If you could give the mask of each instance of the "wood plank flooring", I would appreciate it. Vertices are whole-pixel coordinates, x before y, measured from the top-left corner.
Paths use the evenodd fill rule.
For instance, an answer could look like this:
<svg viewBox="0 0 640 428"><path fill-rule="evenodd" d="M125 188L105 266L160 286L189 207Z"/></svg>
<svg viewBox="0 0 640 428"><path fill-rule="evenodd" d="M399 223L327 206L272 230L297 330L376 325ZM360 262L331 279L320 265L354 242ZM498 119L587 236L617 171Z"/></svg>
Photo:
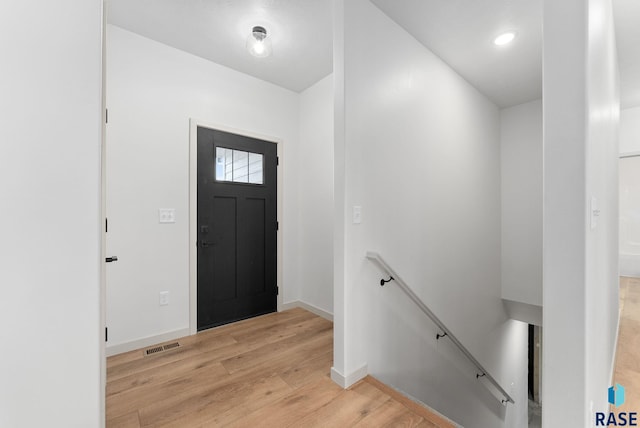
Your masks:
<svg viewBox="0 0 640 428"><path fill-rule="evenodd" d="M333 383L329 376L333 353L333 323L302 309L294 309L263 316L220 327L180 339L181 347L145 357L142 349L110 357L107 362L107 427L139 428L144 427L339 427L453 427L450 423L370 377L345 390Z"/></svg>
<svg viewBox="0 0 640 428"><path fill-rule="evenodd" d="M640 412L640 284L640 278L621 277L620 284L620 322L615 369L615 381L625 387L626 391L624 404L617 408L611 406L611 411L616 413L625 412Z"/></svg>

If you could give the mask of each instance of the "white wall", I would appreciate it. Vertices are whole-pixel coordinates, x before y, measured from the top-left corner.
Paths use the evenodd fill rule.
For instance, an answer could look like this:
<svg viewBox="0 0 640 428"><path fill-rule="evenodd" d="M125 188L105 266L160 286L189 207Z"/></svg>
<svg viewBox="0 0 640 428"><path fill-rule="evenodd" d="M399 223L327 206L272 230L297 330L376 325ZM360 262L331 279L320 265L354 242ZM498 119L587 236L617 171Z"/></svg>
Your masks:
<svg viewBox="0 0 640 428"><path fill-rule="evenodd" d="M640 107L635 107L633 108L625 109L621 111L619 137L619 147L621 155L630 154L640 154Z"/></svg>
<svg viewBox="0 0 640 428"><path fill-rule="evenodd" d="M298 238L299 242L298 261L298 287L300 300L329 313L333 313L333 103L333 76L329 75L300 94L299 181Z"/></svg>
<svg viewBox="0 0 640 428"><path fill-rule="evenodd" d="M3 345L0 355L0 427L63 427L101 427L101 363L104 359L103 333L100 317L101 218L100 205L101 100L102 62L101 0L68 0L57 2L31 0L0 2L0 166L0 198L3 208L0 232L0 339Z"/></svg>
<svg viewBox="0 0 640 428"><path fill-rule="evenodd" d="M349 377L366 363L369 373L427 403L462 425L478 427L526 427L526 325L508 319L502 305L500 281L500 115L497 107L367 0L337 1L338 17L344 12L344 24L337 20L339 45L335 65L337 100L344 99L344 122L336 121L336 223L345 225L343 234L338 230L336 248L344 247L344 268L336 265L336 303L334 329L339 340L335 345L334 373ZM378 251L516 400L516 405L503 406L476 379L475 369L444 338L436 343L434 325L392 284L380 288L381 271L364 257L367 250ZM351 224L352 206L362 206L362 224ZM344 201L339 200L340 186L344 189Z"/></svg>
<svg viewBox="0 0 640 428"><path fill-rule="evenodd" d="M587 131L587 180L586 195L598 198L598 208L601 212L597 227L586 234L586 275L586 318L585 329L587 341L586 345L587 403L594 402L595 411L606 411L609 407L604 393L612 383L619 316L619 235L619 148L618 144L620 113L619 75L613 17L611 0L589 0L588 72L587 83L589 121Z"/></svg>
<svg viewBox="0 0 640 428"><path fill-rule="evenodd" d="M620 159L620 191L619 195L620 201L620 276L640 277L640 156L634 156Z"/></svg>
<svg viewBox="0 0 640 428"><path fill-rule="evenodd" d="M108 252L119 257L119 261L110 265L108 271L107 321L110 334L110 346L187 328L189 323L189 242L188 215L189 119L192 118L281 139L285 145L279 168L284 168L283 211L280 215L283 240L283 283L279 284L285 302L297 300L298 204L298 182L299 95L295 93L139 36L114 26L108 26L107 99L109 122L107 129L108 194L107 205L109 221ZM176 224L162 225L158 223L158 208L176 208ZM170 305L160 307L158 301L159 291L170 291Z"/></svg>
<svg viewBox="0 0 640 428"><path fill-rule="evenodd" d="M542 398L544 402L543 426L593 426L594 412L608 410L606 391L611 380L618 317L617 238L618 218L617 177L618 87L617 62L610 0L569 0L562 2L547 0L544 4L544 89L543 93L544 137L544 180L543 309L544 313L543 380ZM596 197L600 214L597 227L591 229L591 197Z"/></svg>
<svg viewBox="0 0 640 428"><path fill-rule="evenodd" d="M640 107L621 110L620 125L620 152L622 156L634 155L636 157L620 158L620 275L640 277L640 219L637 213L639 212L640 190L638 186L640 181L640 136Z"/></svg>
<svg viewBox="0 0 640 428"><path fill-rule="evenodd" d="M538 306L542 306L542 100L536 100L531 102L504 109L500 111L501 134L501 216L502 220L501 265L502 298Z"/></svg>

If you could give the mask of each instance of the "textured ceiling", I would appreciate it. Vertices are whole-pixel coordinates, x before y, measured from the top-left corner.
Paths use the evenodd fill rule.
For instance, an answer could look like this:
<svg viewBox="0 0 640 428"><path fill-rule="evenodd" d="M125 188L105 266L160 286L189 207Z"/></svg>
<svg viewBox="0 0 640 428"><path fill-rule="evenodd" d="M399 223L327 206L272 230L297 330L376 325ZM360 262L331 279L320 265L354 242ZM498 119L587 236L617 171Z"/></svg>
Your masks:
<svg viewBox="0 0 640 428"><path fill-rule="evenodd" d="M146 37L297 92L305 89L332 72L332 2L326 0L108 0L108 22ZM246 40L255 24L264 26L272 40L273 52L270 57L260 59L250 56L246 49Z"/></svg>

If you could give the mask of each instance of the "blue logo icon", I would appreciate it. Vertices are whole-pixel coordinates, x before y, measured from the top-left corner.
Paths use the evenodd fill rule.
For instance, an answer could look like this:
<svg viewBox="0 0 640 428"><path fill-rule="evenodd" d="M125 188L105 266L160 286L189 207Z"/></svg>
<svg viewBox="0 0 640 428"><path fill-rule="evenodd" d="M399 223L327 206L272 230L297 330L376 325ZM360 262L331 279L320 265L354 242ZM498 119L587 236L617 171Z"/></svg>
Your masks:
<svg viewBox="0 0 640 428"><path fill-rule="evenodd" d="M614 388L613 386L608 389L608 402L613 405L617 407L621 406L625 400L625 390L623 386L617 383L616 383Z"/></svg>

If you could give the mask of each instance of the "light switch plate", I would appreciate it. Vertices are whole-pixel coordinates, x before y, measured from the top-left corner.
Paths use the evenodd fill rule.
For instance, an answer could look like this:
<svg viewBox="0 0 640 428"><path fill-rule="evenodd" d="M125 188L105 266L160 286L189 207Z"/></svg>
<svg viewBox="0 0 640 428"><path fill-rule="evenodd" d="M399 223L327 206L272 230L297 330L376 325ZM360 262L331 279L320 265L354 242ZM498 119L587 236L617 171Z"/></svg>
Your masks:
<svg viewBox="0 0 640 428"><path fill-rule="evenodd" d="M596 228L598 223L598 219L600 215L600 210L598 207L598 201L596 197L592 196L591 199L591 216L590 223L591 229L595 229Z"/></svg>
<svg viewBox="0 0 640 428"><path fill-rule="evenodd" d="M362 222L362 207L360 206L353 206L353 223L356 224L361 224Z"/></svg>
<svg viewBox="0 0 640 428"><path fill-rule="evenodd" d="M160 208L159 211L159 223L163 224L174 223L176 222L175 215L175 209L171 208Z"/></svg>
<svg viewBox="0 0 640 428"><path fill-rule="evenodd" d="M164 306L169 304L169 291L163 291L159 293L159 304L160 306Z"/></svg>

